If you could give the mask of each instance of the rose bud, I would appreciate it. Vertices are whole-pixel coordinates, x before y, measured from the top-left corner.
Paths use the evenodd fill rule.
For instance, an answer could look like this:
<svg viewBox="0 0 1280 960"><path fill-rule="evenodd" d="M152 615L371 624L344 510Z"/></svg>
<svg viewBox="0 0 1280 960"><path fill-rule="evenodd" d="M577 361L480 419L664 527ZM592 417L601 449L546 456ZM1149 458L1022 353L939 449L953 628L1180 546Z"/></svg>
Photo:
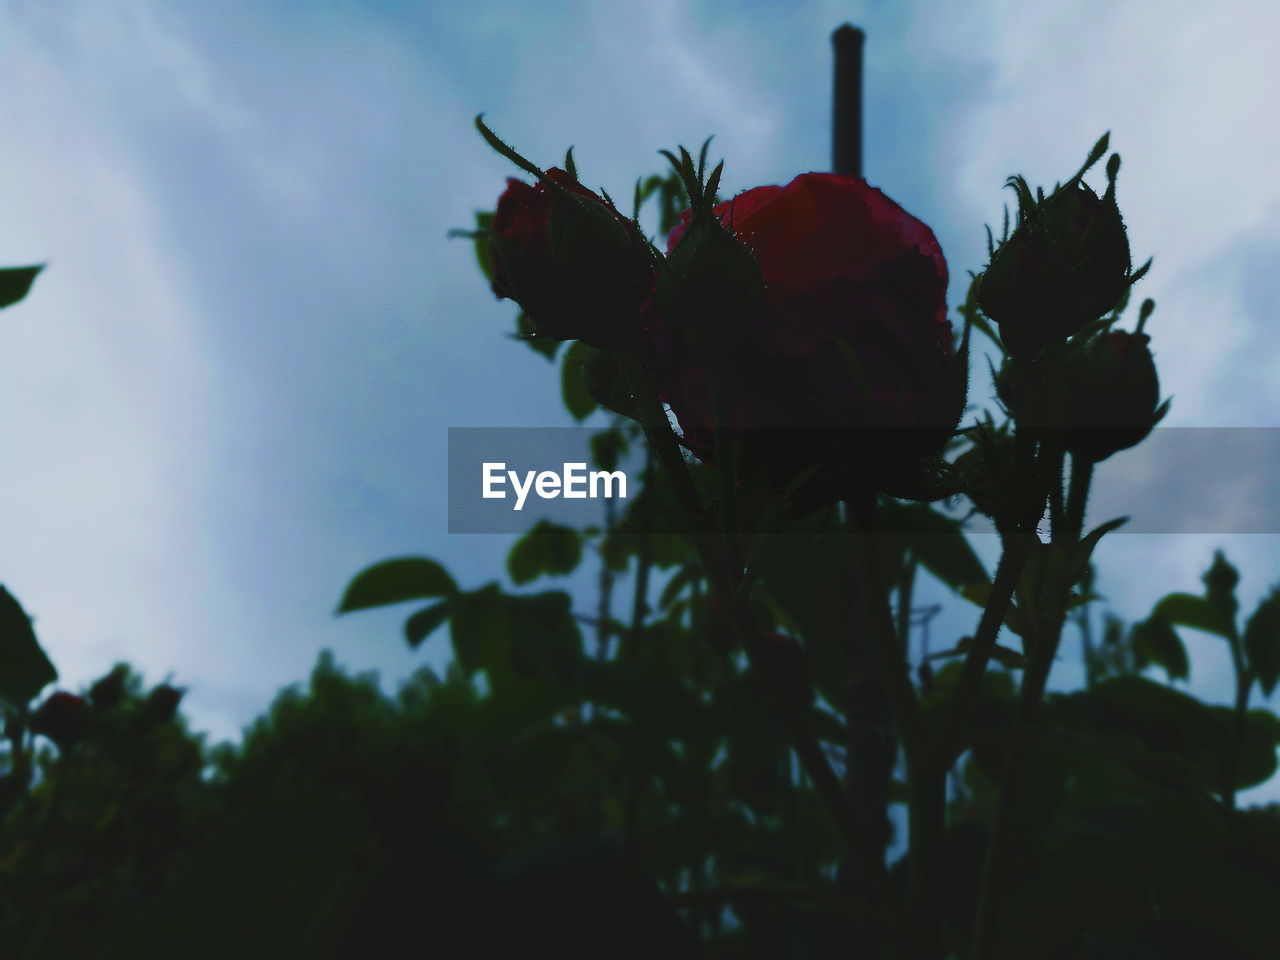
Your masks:
<svg viewBox="0 0 1280 960"><path fill-rule="evenodd" d="M979 283L978 304L983 313L999 325L1002 340L1011 354L1019 356L1036 352L1047 339L1064 339L1080 327L1077 321L1081 312L1073 303L1076 296L1069 265L1055 244L1043 230L1029 226L1021 227L996 250Z"/></svg>
<svg viewBox="0 0 1280 960"><path fill-rule="evenodd" d="M1202 578L1206 588L1206 595L1212 604L1221 611L1228 612L1230 619L1234 619L1238 604L1234 594L1240 579L1239 571L1227 560L1222 550L1215 550L1213 562Z"/></svg>
<svg viewBox="0 0 1280 960"><path fill-rule="evenodd" d="M576 177L557 167L546 171L548 182L533 186L512 178L498 203L490 229L491 253L494 265L493 291L498 297L519 302L539 335L558 340L578 339L597 347L609 347L635 334L639 328L639 311L652 286L653 266L649 248L637 226L617 211L612 203L579 184Z"/></svg>
<svg viewBox="0 0 1280 960"><path fill-rule="evenodd" d="M977 510L992 519L999 531L1008 531L1042 507L1046 478L1033 475L1029 478L1020 475L1015 459L1014 440L1007 423L997 428L989 417L969 433L974 444L956 458L954 467L962 482L962 490Z"/></svg>
<svg viewBox="0 0 1280 960"><path fill-rule="evenodd" d="M690 212L668 238L669 260L685 263L685 244L694 244L685 278L699 277L693 264L706 263L704 276L730 276L722 288L733 309L709 323L705 343L691 345L685 333L692 317L670 318L659 296L653 329L655 365L664 399L678 418L685 445L703 462L715 461L716 387L726 392L721 406L736 455L737 478L760 477L772 493L788 493L799 508L814 509L865 488L885 490L941 448L955 428L964 407L965 375L946 314L947 266L932 231L863 179L815 172L798 176L785 187L759 186L713 208L713 213L758 265L761 284L758 296L751 293L750 271L716 243L701 251ZM803 474L802 491L792 486Z"/></svg>
<svg viewBox="0 0 1280 960"><path fill-rule="evenodd" d="M760 266L749 249L714 215L695 217L687 224L679 224L671 233L668 244L674 244L657 278L655 301L662 313L682 326L687 340L692 336L694 345L704 336L731 335L733 320L754 309L762 293L763 283Z"/></svg>
<svg viewBox="0 0 1280 960"><path fill-rule="evenodd" d="M1131 257L1127 234L1115 198L1115 179L1112 175L1107 189L1101 198L1082 183L1060 189L1045 202L1043 213L1046 230L1068 253L1073 277L1079 284L1080 310L1088 320L1096 319L1114 309L1130 285Z"/></svg>
<svg viewBox="0 0 1280 960"><path fill-rule="evenodd" d="M162 723L172 720L176 715L178 706L185 692L183 689L175 688L165 684L154 687L147 698L144 709L145 715L152 723Z"/></svg>
<svg viewBox="0 0 1280 960"><path fill-rule="evenodd" d="M1128 238L1115 198L1115 180L1120 158L1114 154L1107 169L1109 185L1101 198L1079 180L1083 171L1044 200L1036 201L1022 178L1012 180L1019 193L1018 226L994 251L978 286L978 305L987 316L999 325L1004 344L1013 356L1032 354L1047 344L1064 341L1092 321L1114 309L1138 275L1132 273Z"/></svg>
<svg viewBox="0 0 1280 960"><path fill-rule="evenodd" d="M1168 402L1160 403L1158 377L1146 334L1112 330L1091 340L1068 370L1072 372L1072 405L1069 426L1064 435L1064 445L1073 455L1096 463L1143 440L1168 410Z"/></svg>
<svg viewBox="0 0 1280 960"><path fill-rule="evenodd" d="M64 749L82 738L89 726L92 714L91 704L82 697L64 692L56 692L47 698L31 716L30 727L33 733L42 734Z"/></svg>
<svg viewBox="0 0 1280 960"><path fill-rule="evenodd" d="M119 703L123 697L128 669L122 664L116 666L108 673L91 685L89 692L89 698L96 710L100 712L104 712L111 709Z"/></svg>

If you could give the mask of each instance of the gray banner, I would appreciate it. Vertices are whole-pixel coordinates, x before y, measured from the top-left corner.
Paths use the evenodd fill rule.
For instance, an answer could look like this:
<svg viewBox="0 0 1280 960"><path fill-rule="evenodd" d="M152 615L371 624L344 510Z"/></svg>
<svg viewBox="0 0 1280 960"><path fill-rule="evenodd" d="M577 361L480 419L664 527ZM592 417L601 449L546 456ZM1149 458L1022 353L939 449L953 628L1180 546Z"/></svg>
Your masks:
<svg viewBox="0 0 1280 960"><path fill-rule="evenodd" d="M1157 428L1136 447L1116 453L1097 466L1088 503L1088 518L1091 525L1119 516L1131 518L1119 533L1280 533L1280 428L1185 428ZM590 445L596 428L450 428L448 438L449 532L454 533L523 533L540 519L575 527L598 526L603 520L606 498L612 499L619 516L641 489L643 454L639 440L613 471L602 471L592 460ZM943 509L959 517L969 512L969 502L962 497ZM968 523L976 533L995 529L984 517L975 514ZM849 447L856 450L861 438L850 433Z"/></svg>

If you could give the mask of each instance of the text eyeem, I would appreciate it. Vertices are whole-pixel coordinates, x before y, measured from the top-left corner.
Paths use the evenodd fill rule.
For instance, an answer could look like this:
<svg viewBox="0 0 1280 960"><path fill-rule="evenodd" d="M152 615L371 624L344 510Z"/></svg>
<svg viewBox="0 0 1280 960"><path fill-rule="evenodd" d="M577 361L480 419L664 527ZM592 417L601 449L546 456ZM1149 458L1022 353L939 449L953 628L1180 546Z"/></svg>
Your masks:
<svg viewBox="0 0 1280 960"><path fill-rule="evenodd" d="M571 499L626 498L626 474L622 471L588 471L586 462L563 463L561 472L527 470L522 477L516 470L506 470L506 462L484 462L482 466L483 476L482 496L486 499L504 499L508 496L505 486L509 483L515 494L514 510L521 511L531 490L541 499L554 499L560 497Z"/></svg>

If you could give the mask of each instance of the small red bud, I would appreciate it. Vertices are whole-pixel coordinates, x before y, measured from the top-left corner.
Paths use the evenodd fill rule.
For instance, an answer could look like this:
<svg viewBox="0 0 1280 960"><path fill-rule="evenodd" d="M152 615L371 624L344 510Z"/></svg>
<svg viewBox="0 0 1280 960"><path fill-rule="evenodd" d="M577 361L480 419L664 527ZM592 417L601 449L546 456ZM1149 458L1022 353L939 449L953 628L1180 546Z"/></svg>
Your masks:
<svg viewBox="0 0 1280 960"><path fill-rule="evenodd" d="M577 339L599 348L613 345L639 332L641 306L652 286L653 271L647 245L636 225L618 212L612 203L583 186L572 173L553 167L546 172L551 185L541 182L533 186L512 178L499 200L490 229L490 248L494 266L493 291L499 298L518 301L540 335L556 340Z"/></svg>

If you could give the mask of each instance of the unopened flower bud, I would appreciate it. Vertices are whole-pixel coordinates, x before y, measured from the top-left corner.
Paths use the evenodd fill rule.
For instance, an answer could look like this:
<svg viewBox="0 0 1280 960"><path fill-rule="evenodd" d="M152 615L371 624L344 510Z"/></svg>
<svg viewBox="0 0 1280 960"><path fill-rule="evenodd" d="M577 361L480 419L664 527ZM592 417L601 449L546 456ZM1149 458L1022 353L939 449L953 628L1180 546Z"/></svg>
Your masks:
<svg viewBox="0 0 1280 960"><path fill-rule="evenodd" d="M545 172L551 185L541 182L534 186L512 178L499 201L490 229L494 267L493 292L500 298L514 299L524 309L539 334L555 340L577 339L598 347L612 346L639 331L639 309L651 290L653 272L647 244L634 223L621 215L610 202L582 186L572 174L555 167Z"/></svg>
<svg viewBox="0 0 1280 960"><path fill-rule="evenodd" d="M1160 404L1158 378L1147 334L1112 331L1092 340L1071 365L1071 384L1072 410L1064 444L1073 455L1096 463L1143 440L1168 409L1168 404Z"/></svg>
<svg viewBox="0 0 1280 960"><path fill-rule="evenodd" d="M1013 181L1019 190L1018 226L995 251L979 283L978 303L983 312L999 325L1002 338L1011 355L1026 355L1075 335L1087 324L1114 309L1134 279L1127 235L1115 198L1115 177L1119 164L1114 154L1107 171L1109 186L1101 198L1076 177L1038 203L1021 177Z"/></svg>
<svg viewBox="0 0 1280 960"><path fill-rule="evenodd" d="M752 252L714 215L695 216L691 223L678 225L669 236L669 245L674 244L656 281L656 301L661 311L684 329L687 339L700 340L703 336L731 329L756 305L764 288L760 266Z"/></svg>

